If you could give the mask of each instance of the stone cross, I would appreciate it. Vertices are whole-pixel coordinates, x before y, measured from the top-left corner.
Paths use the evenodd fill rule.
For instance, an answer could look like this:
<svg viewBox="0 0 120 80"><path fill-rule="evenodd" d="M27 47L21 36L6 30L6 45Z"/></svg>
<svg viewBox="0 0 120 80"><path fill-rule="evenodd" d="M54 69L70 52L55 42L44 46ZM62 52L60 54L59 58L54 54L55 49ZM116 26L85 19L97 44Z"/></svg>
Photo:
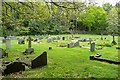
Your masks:
<svg viewBox="0 0 120 80"><path fill-rule="evenodd" d="M31 48L31 40L32 40L30 36L28 38L28 48Z"/></svg>

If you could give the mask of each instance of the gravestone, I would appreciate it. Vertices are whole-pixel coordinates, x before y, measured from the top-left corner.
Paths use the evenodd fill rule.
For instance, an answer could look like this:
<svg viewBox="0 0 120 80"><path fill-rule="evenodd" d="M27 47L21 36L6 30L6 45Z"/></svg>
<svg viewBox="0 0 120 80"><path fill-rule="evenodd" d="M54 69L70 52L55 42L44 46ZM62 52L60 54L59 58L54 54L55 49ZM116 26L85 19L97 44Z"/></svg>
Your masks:
<svg viewBox="0 0 120 80"><path fill-rule="evenodd" d="M95 51L95 42L91 42L90 46L90 50L91 52Z"/></svg>
<svg viewBox="0 0 120 80"><path fill-rule="evenodd" d="M86 38L83 38L79 41L84 42L88 41L87 40Z"/></svg>
<svg viewBox="0 0 120 80"><path fill-rule="evenodd" d="M52 38L53 41L58 39L55 37Z"/></svg>
<svg viewBox="0 0 120 80"><path fill-rule="evenodd" d="M48 43L52 42L51 38L48 38L47 41Z"/></svg>
<svg viewBox="0 0 120 80"><path fill-rule="evenodd" d="M23 63L19 62L14 62L12 63L11 63L7 65L5 70L4 71L3 75L8 75L8 74L17 72L21 71L25 71L25 65L24 67Z"/></svg>
<svg viewBox="0 0 120 80"><path fill-rule="evenodd" d="M34 38L33 41L36 42L39 40L36 38Z"/></svg>
<svg viewBox="0 0 120 80"><path fill-rule="evenodd" d="M74 43L74 46L77 47L79 46L79 41L78 41Z"/></svg>
<svg viewBox="0 0 120 80"><path fill-rule="evenodd" d="M43 52L43 53L31 61L31 68L35 68L40 67L47 65L47 52Z"/></svg>
<svg viewBox="0 0 120 80"><path fill-rule="evenodd" d="M23 39L18 39L18 44L25 44L25 40Z"/></svg>
<svg viewBox="0 0 120 80"><path fill-rule="evenodd" d="M49 47L49 50L52 50L52 47Z"/></svg>
<svg viewBox="0 0 120 80"><path fill-rule="evenodd" d="M66 43L60 43L59 47L65 47L69 44Z"/></svg>
<svg viewBox="0 0 120 80"><path fill-rule="evenodd" d="M3 40L4 38L5 37L0 37L0 40Z"/></svg>
<svg viewBox="0 0 120 80"><path fill-rule="evenodd" d="M6 53L1 47L0 50L0 59L6 57L8 57L8 53Z"/></svg>
<svg viewBox="0 0 120 80"><path fill-rule="evenodd" d="M42 40L44 38L41 36L40 35L39 40Z"/></svg>
<svg viewBox="0 0 120 80"><path fill-rule="evenodd" d="M31 40L32 40L30 36L28 38L28 47L25 51L24 53L23 51L23 54L27 53L31 53L30 54L34 52L34 49L30 47L33 46L31 44Z"/></svg>
<svg viewBox="0 0 120 80"><path fill-rule="evenodd" d="M69 37L69 40L73 39L71 38L73 37Z"/></svg>
<svg viewBox="0 0 120 80"><path fill-rule="evenodd" d="M2 77L1 79L3 71L1 65L0 67L0 79L2 80Z"/></svg>
<svg viewBox="0 0 120 80"><path fill-rule="evenodd" d="M73 38L80 38L80 36L76 36Z"/></svg>
<svg viewBox="0 0 120 80"><path fill-rule="evenodd" d="M22 38L24 41L26 37L24 36L22 36Z"/></svg>
<svg viewBox="0 0 120 80"><path fill-rule="evenodd" d="M62 40L65 40L65 37L62 37Z"/></svg>
<svg viewBox="0 0 120 80"><path fill-rule="evenodd" d="M14 36L10 36L10 39L12 40L16 40L18 39Z"/></svg>
<svg viewBox="0 0 120 80"><path fill-rule="evenodd" d="M60 40L60 38L61 37L57 36L57 40Z"/></svg>
<svg viewBox="0 0 120 80"><path fill-rule="evenodd" d="M10 38L6 38L6 48L7 50L11 49L11 42Z"/></svg>
<svg viewBox="0 0 120 80"><path fill-rule="evenodd" d="M74 43L72 41L69 45L68 43L68 48L70 48L74 47Z"/></svg>
<svg viewBox="0 0 120 80"><path fill-rule="evenodd" d="M3 38L2 41L2 43L5 43L6 42L6 38Z"/></svg>

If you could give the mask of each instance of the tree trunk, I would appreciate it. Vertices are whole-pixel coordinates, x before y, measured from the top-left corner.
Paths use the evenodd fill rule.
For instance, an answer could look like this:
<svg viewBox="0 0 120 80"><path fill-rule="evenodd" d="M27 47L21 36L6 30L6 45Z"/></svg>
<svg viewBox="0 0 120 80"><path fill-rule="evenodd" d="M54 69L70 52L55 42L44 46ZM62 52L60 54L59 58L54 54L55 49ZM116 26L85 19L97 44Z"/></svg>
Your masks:
<svg viewBox="0 0 120 80"><path fill-rule="evenodd" d="M103 34L101 34L101 40L103 40Z"/></svg>
<svg viewBox="0 0 120 80"><path fill-rule="evenodd" d="M113 35L112 34L113 38L112 44L113 43L115 46L117 44L115 40L115 36Z"/></svg>

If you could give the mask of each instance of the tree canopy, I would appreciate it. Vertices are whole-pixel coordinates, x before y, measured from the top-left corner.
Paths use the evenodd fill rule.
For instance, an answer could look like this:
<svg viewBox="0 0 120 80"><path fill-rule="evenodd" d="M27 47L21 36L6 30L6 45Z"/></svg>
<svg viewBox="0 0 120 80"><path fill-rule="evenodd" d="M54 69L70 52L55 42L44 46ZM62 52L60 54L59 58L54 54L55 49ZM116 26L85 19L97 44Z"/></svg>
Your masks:
<svg viewBox="0 0 120 80"><path fill-rule="evenodd" d="M113 6L109 4L105 4L101 7L94 4L89 4L89 5L84 2L55 2L51 0L51 2L48 2L44 0L43 2L2 2L2 29L3 34L1 34L2 36L7 35L26 35L45 34L57 34L70 33L70 28L75 32L77 31L78 33L84 31L90 32L97 34L105 33L106 35L106 27L109 32L112 26L113 27L117 29L118 23L117 19L118 21L117 11L114 11L119 8L117 6ZM112 21L113 20L115 21Z"/></svg>

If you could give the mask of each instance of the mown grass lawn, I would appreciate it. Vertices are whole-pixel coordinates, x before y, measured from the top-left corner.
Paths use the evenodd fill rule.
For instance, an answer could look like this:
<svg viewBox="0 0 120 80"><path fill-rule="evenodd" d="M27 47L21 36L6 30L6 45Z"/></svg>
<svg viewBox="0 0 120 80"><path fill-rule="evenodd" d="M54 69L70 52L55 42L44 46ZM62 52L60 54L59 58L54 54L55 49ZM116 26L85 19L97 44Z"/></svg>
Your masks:
<svg viewBox="0 0 120 80"><path fill-rule="evenodd" d="M23 60L27 62L29 62L34 58L39 55L44 51L47 51L48 62L47 66L41 67L43 68L30 69L26 69L26 71L23 71L22 74L11 74L5 77L10 78L117 78L118 76L118 65L101 62L97 61L89 60L89 56L92 55L96 55L94 54L98 53L102 54L102 57L107 59L112 60L118 61L118 51L116 48L117 45L115 45L111 47L103 47L103 49L101 50L97 50L94 52L90 52L88 48L83 48L77 47L71 48L63 47L59 47L58 44L63 43L69 43L72 41L70 40L64 40L66 41L61 40L57 42L47 43L46 39L43 39L41 43L36 43L32 42L32 46L35 50L35 53L27 56L31 57L28 59L26 59L26 55L24 55L22 53L27 47L27 43L22 45L17 44L17 40L12 40L12 49L6 52L10 53L8 58L4 58L3 61L7 60L11 61L15 61L17 57L19 57ZM79 35L81 39L82 38L89 38L96 39L96 43L96 47L99 47L97 44L111 43L112 39L112 37L110 36L102 36L108 38L105 40L100 40L100 35ZM88 42L80 42L80 45L85 45L89 47ZM52 48L52 50L47 49L50 45ZM3 48L5 48L5 46L3 43ZM64 35L65 36L71 36L69 35ZM117 38L116 36L116 41L118 41ZM62 35L60 35L60 36L64 36ZM55 36L54 34L53 36Z"/></svg>

